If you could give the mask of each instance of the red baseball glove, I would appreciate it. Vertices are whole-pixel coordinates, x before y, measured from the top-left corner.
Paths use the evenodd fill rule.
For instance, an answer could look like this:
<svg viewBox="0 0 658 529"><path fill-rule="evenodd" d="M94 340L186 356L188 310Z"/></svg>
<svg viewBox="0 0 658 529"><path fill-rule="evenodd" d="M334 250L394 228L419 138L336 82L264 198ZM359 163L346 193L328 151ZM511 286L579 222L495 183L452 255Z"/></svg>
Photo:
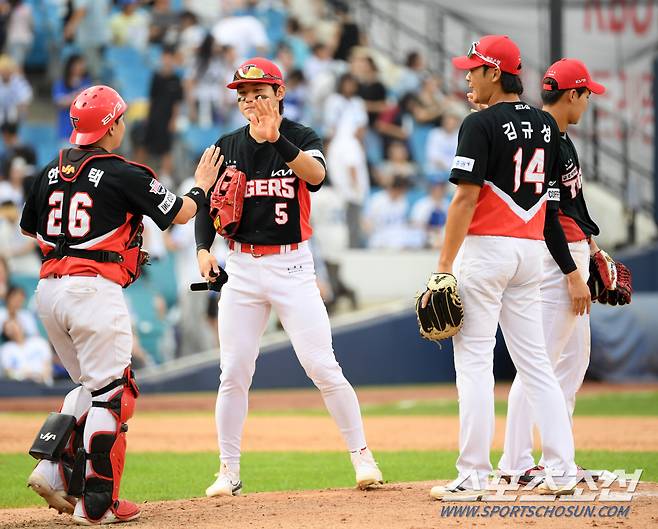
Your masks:
<svg viewBox="0 0 658 529"><path fill-rule="evenodd" d="M210 214L213 219L214 225L217 233L226 238L230 238L236 233L241 219L246 186L246 177L245 173L239 170L234 166L228 166L218 180L210 197Z"/></svg>
<svg viewBox="0 0 658 529"><path fill-rule="evenodd" d="M620 262L616 262L606 253L601 250L593 255L590 260L590 276L588 282L592 298L592 301L596 301L603 304L616 305L623 305L631 303L632 289L632 277L629 269Z"/></svg>

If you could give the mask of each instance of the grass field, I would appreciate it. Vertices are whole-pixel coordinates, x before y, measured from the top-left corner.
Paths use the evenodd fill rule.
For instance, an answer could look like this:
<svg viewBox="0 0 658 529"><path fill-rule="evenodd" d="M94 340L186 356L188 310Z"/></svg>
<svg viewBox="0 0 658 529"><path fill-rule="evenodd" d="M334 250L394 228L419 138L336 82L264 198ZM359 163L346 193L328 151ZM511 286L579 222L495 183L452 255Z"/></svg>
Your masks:
<svg viewBox="0 0 658 529"><path fill-rule="evenodd" d="M294 452L259 452L244 454L241 469L245 493L284 490L306 490L339 487L352 487L354 483L353 469L345 452L323 452L315 454ZM122 495L135 501L180 499L203 496L205 488L212 482L217 466L217 454L213 452L191 453L134 453L128 452L125 477L122 483ZM453 479L457 452L449 451L418 452L382 452L378 454L378 461L387 481L397 482ZM42 505L41 499L24 486L25 481L34 466L31 456L20 454L0 455L0 508ZM642 480L658 482L658 452L622 452L580 451L577 458L579 463L589 469L606 468L612 470L624 468L629 472L637 468L644 469ZM500 457L499 451L492 454L494 462Z"/></svg>
<svg viewBox="0 0 658 529"><path fill-rule="evenodd" d="M211 483L218 464L216 452L207 451L187 453L167 452L129 452L121 494L136 501L178 499L202 496L206 487ZM246 452L242 461L242 475L245 493L267 491L316 489L353 486L353 471L346 452ZM455 474L456 451L389 451L376 454L387 481L396 482L452 479ZM576 416L610 416L612 429L615 417L658 417L658 391L606 394L587 394L578 399ZM41 499L25 487L25 481L34 465L34 460L25 453L0 453L0 508L43 505ZM610 451L582 450L577 455L578 464L590 469L624 469L630 472L639 468L643 469L642 481L658 481L658 451L615 451L612 445ZM363 406L364 416L389 416L393 418L407 415L420 416L456 416L458 411L457 402L451 399L404 400L388 404L372 404ZM254 415L313 415L326 414L325 409L303 409L275 412L257 411ZM166 413L146 412L150 416L173 418L182 413L204 415L212 422L212 413L196 411ZM496 410L499 415L505 414L505 401L497 401ZM42 413L6 413L4 416L42 416ZM501 453L492 452L492 463L496 463Z"/></svg>

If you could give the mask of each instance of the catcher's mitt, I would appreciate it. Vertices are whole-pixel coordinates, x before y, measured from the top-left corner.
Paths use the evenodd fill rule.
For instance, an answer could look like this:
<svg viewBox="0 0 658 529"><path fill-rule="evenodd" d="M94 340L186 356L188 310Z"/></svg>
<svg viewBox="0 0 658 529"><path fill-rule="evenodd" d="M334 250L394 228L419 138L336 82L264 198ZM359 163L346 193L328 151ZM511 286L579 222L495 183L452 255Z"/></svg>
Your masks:
<svg viewBox="0 0 658 529"><path fill-rule="evenodd" d="M246 186L246 177L245 173L239 170L234 166L228 166L218 180L210 197L210 214L213 219L214 226L218 234L226 238L230 238L236 233L241 219Z"/></svg>
<svg viewBox="0 0 658 529"><path fill-rule="evenodd" d="M416 310L420 333L422 337L433 341L446 339L455 335L460 329L463 323L463 309L461 300L457 291L457 282L455 277L448 273L433 273L428 281L426 291L418 295L416 302ZM432 292L425 308L421 307L423 295L428 291Z"/></svg>
<svg viewBox="0 0 658 529"><path fill-rule="evenodd" d="M602 304L617 305L624 305L631 302L632 288L632 279L631 274L628 268L620 262L616 262L607 254L600 250L590 257L590 276L588 280L588 284L591 294L592 300Z"/></svg>

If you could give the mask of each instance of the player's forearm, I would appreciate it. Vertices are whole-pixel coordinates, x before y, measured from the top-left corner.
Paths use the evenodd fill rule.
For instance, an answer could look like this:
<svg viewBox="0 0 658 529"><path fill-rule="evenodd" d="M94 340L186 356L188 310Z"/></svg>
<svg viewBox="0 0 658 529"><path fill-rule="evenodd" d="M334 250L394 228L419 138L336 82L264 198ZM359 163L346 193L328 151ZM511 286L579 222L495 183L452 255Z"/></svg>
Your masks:
<svg viewBox="0 0 658 529"><path fill-rule="evenodd" d="M294 172L297 177L311 184L316 185L321 183L325 177L325 170L323 165L316 159L312 156L300 150L297 156L291 161L287 162L287 164Z"/></svg>
<svg viewBox="0 0 658 529"><path fill-rule="evenodd" d="M185 196L181 198L183 198L183 203L181 208L171 223L175 224L185 224L194 217L197 213L198 208L196 202L189 197Z"/></svg>
<svg viewBox="0 0 658 529"><path fill-rule="evenodd" d="M460 184L448 210L448 216L445 229L445 239L440 253L437 272L452 272L452 268L454 260L467 234L477 203L480 187L472 184Z"/></svg>
<svg viewBox="0 0 658 529"><path fill-rule="evenodd" d="M212 247L216 234L209 212L209 206L202 206L195 219L195 237L197 252L201 250L208 250Z"/></svg>
<svg viewBox="0 0 658 529"><path fill-rule="evenodd" d="M550 207L547 208L544 231L544 236L547 247L553 258L563 273L567 275L577 270L577 267L571 255L566 238L558 217L558 210Z"/></svg>

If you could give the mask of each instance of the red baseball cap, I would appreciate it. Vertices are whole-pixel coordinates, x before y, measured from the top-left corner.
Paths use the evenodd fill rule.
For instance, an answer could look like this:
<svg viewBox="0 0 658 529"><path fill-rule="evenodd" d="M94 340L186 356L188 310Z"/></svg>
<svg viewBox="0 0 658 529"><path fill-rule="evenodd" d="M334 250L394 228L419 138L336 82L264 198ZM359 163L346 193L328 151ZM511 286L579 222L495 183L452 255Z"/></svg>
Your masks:
<svg viewBox="0 0 658 529"><path fill-rule="evenodd" d="M484 65L496 67L503 71L515 75L519 75L521 68L521 55L518 46L507 35L487 35L472 44L466 56L456 57L452 59L453 64L457 69L468 70Z"/></svg>
<svg viewBox="0 0 658 529"><path fill-rule="evenodd" d="M234 75L233 81L226 86L230 89L236 89L240 84L247 83L261 83L285 86L282 73L278 66L274 63L262 57L256 57L247 60L239 66Z"/></svg>
<svg viewBox="0 0 658 529"><path fill-rule="evenodd" d="M557 84L557 90L573 89L583 87L587 87L593 94L602 94L606 91L604 86L593 81L587 68L583 62L577 59L567 58L563 58L551 65L545 73L544 78L550 78L555 80ZM551 84L543 83L543 89L550 91L554 89Z"/></svg>

